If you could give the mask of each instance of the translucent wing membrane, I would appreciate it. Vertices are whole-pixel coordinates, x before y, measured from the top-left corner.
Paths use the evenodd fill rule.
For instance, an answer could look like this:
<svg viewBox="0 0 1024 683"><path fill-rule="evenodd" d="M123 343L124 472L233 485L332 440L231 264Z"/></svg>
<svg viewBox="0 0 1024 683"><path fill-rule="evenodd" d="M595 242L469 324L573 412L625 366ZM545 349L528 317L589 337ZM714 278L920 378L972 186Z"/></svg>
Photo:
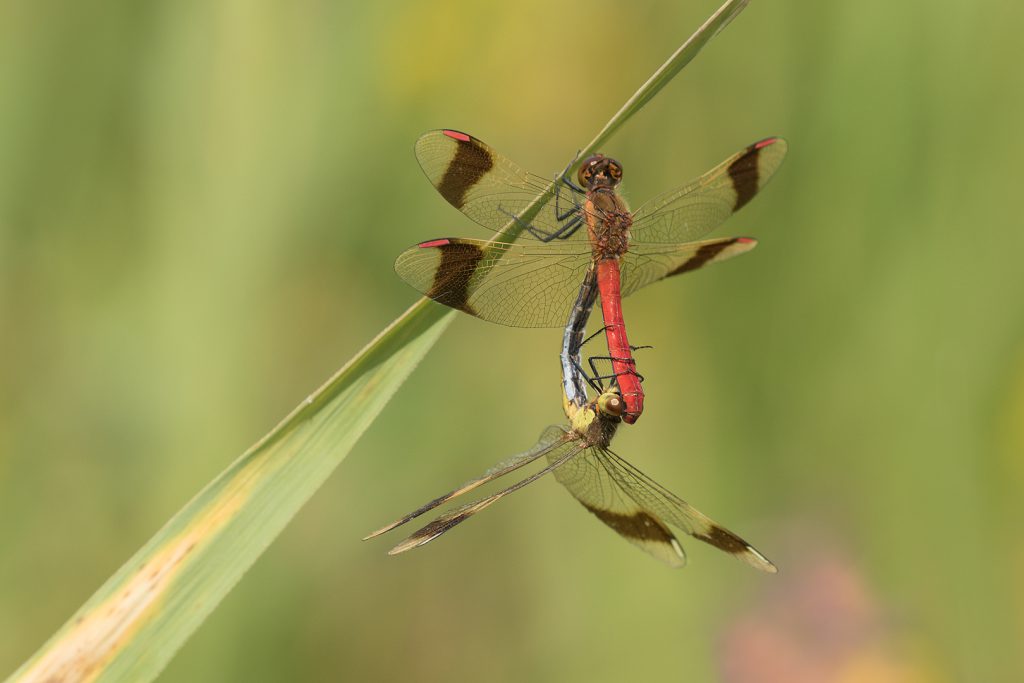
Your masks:
<svg viewBox="0 0 1024 683"><path fill-rule="evenodd" d="M662 279L694 271L710 264L720 262L747 252L757 246L757 240L745 237L731 237L681 244L636 244L620 260L620 268L622 275L622 296L627 296L645 286Z"/></svg>
<svg viewBox="0 0 1024 683"><path fill-rule="evenodd" d="M671 525L744 561L759 570L775 573L776 567L743 539L721 526L638 470L626 461L608 449L596 447L569 461L554 472L556 478L591 512L627 540L673 567L684 566L686 554L669 529Z"/></svg>
<svg viewBox="0 0 1024 683"><path fill-rule="evenodd" d="M686 563L685 552L671 531L658 517L642 507L619 486L615 478L611 477L603 466L600 448L595 447L587 450L555 471L555 477L584 507L627 540L672 567L683 567Z"/></svg>
<svg viewBox="0 0 1024 683"><path fill-rule="evenodd" d="M396 259L395 269L400 277L423 294L441 303L492 322L517 327L563 327L591 263L589 249L586 245L518 243L491 244L492 254L486 257L486 241L461 238L430 240L407 250ZM684 244L638 244L621 258L622 295L626 296L657 280L689 272L752 250L758 242L750 238L724 238Z"/></svg>
<svg viewBox="0 0 1024 683"><path fill-rule="evenodd" d="M578 438L568 437L566 432L559 430L563 438L550 443L530 461L543 454L548 457L549 463L546 467L506 488L491 495L443 513L391 549L388 554L397 554L423 545L435 539L477 513L485 509L505 496L526 486L570 461L583 449L584 443Z"/></svg>
<svg viewBox="0 0 1024 683"><path fill-rule="evenodd" d="M782 138L768 138L751 145L726 160L691 183L658 196L638 208L633 215L631 245L646 242L677 243L698 239L714 230L734 213L744 206L765 186L781 164L787 150L787 143Z"/></svg>
<svg viewBox="0 0 1024 683"><path fill-rule="evenodd" d="M400 255L394 267L400 276L417 290L441 303L493 322L516 327L562 327L593 254L582 215L582 196L563 183L557 183L557 193L530 219L523 213L552 183L529 173L475 138L449 129L426 133L417 143L416 154L428 178L448 202L485 227L500 230L513 220L522 221L521 239L485 250L485 241L469 239L439 239L422 243ZM713 230L752 199L777 171L788 149L784 140L770 137L745 148L689 184L653 199L634 213L628 250L621 260L621 289L623 297L657 280L690 271L750 250L757 242L744 237L692 242Z"/></svg>
<svg viewBox="0 0 1024 683"><path fill-rule="evenodd" d="M627 540L670 566L681 567L686 563L685 554L669 525L736 557L762 571L776 572L774 565L743 539L715 522L644 474L606 447L616 426L609 422L610 430L592 434L588 426L576 431L550 426L542 435L536 446L493 467L484 474L437 498L366 537L368 539L389 531L474 489L544 457L549 464L533 474L491 495L444 512L391 549L388 554L397 554L428 543L499 500L553 471L558 481L592 513ZM604 420L600 413L593 413L594 420Z"/></svg>
<svg viewBox="0 0 1024 683"><path fill-rule="evenodd" d="M441 303L492 322L517 327L562 327L591 261L589 246L585 244L489 243L482 240L462 239L441 239L422 243L403 252L396 261L395 270L402 279L427 296Z"/></svg>
<svg viewBox="0 0 1024 683"><path fill-rule="evenodd" d="M482 475L469 481L447 493L432 500L395 521L367 535L363 540L367 540L385 533L412 520L427 512L504 475L516 470L534 461L565 443L574 439L574 435L561 428L553 426L546 429L536 445L529 450L511 457L493 466Z"/></svg>
<svg viewBox="0 0 1024 683"><path fill-rule="evenodd" d="M601 450L600 459L602 468L637 504L652 510L669 523L695 538L709 544L742 560L757 569L774 574L778 570L767 558L739 536L721 526L692 506L660 485L611 450Z"/></svg>
<svg viewBox="0 0 1024 683"><path fill-rule="evenodd" d="M458 131L436 130L424 134L416 143L416 156L425 174L446 200L479 224L493 230L500 230L529 206L552 185L552 181L530 173L478 139ZM690 183L662 194L641 206L634 214L632 241L638 242L686 242L705 236L745 205L765 186L781 164L787 150L786 141L780 138L768 138L748 146ZM564 229L573 208L582 211L582 195L563 183L557 183L554 195L546 200L535 217L525 222L537 231L523 233L523 237L554 236L586 242L586 231L581 229L565 236Z"/></svg>
<svg viewBox="0 0 1024 683"><path fill-rule="evenodd" d="M421 167L429 180L447 201L479 224L492 230L501 230L530 206L552 185L554 178L546 179L529 173L481 141L466 134L450 130L435 130L425 134L416 142L415 153ZM587 242L586 229L578 230L571 235L559 234L565 224L558 216L580 205L582 197L564 184L557 183L554 194L541 205L538 213L527 222L535 230L521 233L522 238L535 238L556 235L569 240Z"/></svg>

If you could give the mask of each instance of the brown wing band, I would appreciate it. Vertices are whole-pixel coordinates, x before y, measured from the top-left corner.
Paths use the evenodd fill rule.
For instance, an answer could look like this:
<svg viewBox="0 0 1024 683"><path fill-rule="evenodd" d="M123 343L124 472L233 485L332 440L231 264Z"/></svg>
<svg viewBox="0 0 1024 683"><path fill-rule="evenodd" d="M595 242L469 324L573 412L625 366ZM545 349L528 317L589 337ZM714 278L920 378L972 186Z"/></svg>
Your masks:
<svg viewBox="0 0 1024 683"><path fill-rule="evenodd" d="M468 303L469 286L476 269L485 254L477 245L470 243L463 243L452 240L445 244L434 247L441 251L441 259L434 276L434 280L427 296L447 306L475 315Z"/></svg>
<svg viewBox="0 0 1024 683"><path fill-rule="evenodd" d="M756 194L759 188L759 170L758 166L761 148L756 144L748 147L746 152L729 166L728 171L737 195L733 210L737 211L748 203Z"/></svg>
<svg viewBox="0 0 1024 683"><path fill-rule="evenodd" d="M602 521L621 535L625 537L645 541L656 541L671 545L674 537L669 530L658 520L645 512L639 511L631 515L622 514L584 504L585 507Z"/></svg>
<svg viewBox="0 0 1024 683"><path fill-rule="evenodd" d="M710 528L707 535L694 532L693 536L698 539L710 544L730 554L739 554L744 553L750 550L750 546L742 539L726 529L713 524Z"/></svg>
<svg viewBox="0 0 1024 683"><path fill-rule="evenodd" d="M489 150L472 137L467 140L453 138L457 145L456 152L437 187L441 195L451 204L457 208L461 209L465 202L465 195L493 166L494 162Z"/></svg>
<svg viewBox="0 0 1024 683"><path fill-rule="evenodd" d="M675 269L667 273L666 277L669 277L699 269L715 258L720 252L736 243L738 239L709 243L699 248L696 253Z"/></svg>

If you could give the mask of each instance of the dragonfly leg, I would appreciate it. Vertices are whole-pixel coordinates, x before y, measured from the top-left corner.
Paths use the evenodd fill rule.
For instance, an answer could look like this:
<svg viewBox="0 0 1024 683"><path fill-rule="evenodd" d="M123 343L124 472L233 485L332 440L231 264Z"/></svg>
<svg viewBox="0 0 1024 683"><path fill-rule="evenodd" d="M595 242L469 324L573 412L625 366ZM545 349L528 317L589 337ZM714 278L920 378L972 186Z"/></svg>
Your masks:
<svg viewBox="0 0 1024 683"><path fill-rule="evenodd" d="M642 383L645 377L635 370L635 361L630 358L624 358L609 356L590 356L588 361L594 373L594 379L607 379L616 378L622 375L631 375L636 376ZM605 361L612 362L617 361L627 363L631 366L628 370L618 372L614 372L606 375L601 375L596 367L595 361Z"/></svg>
<svg viewBox="0 0 1024 683"><path fill-rule="evenodd" d="M499 206L496 210L508 216L522 228L541 241L549 241L553 238L551 233L535 228L532 224L524 222L514 213L510 212Z"/></svg>
<svg viewBox="0 0 1024 683"><path fill-rule="evenodd" d="M523 221L515 214L498 207L498 211L508 216L520 226L521 228L540 241L545 243L550 242L556 239L564 239L575 233L579 228L582 223L582 219L578 216L561 226L555 232L550 232L537 228L531 224Z"/></svg>
<svg viewBox="0 0 1024 683"><path fill-rule="evenodd" d="M574 158L556 178L556 180L560 180L565 185L578 194L585 194L586 191L572 182L568 176L569 171L579 158L581 150L579 150Z"/></svg>
<svg viewBox="0 0 1024 683"><path fill-rule="evenodd" d="M581 217L581 204L577 201L571 201L571 207L563 211L560 208L560 202L562 198L562 192L556 190L555 203L554 209L556 220L561 222L572 216ZM566 174L574 161L564 170L560 176L556 177L556 183L560 182L571 190L570 191L580 196L585 195L585 191L568 180Z"/></svg>
<svg viewBox="0 0 1024 683"><path fill-rule="evenodd" d="M571 206L563 211L559 205L563 197L560 188L556 187L554 212L556 221L561 224L558 229L552 232L542 230L529 223L522 221L516 214L507 211L499 206L498 210L511 218L531 235L542 242L550 242L556 239L566 239L575 234L583 223L580 204L576 201L570 201ZM584 190L573 184L565 175L575 160L555 179L569 188L572 193L585 194Z"/></svg>
<svg viewBox="0 0 1024 683"><path fill-rule="evenodd" d="M588 357L588 363L591 369L590 375L576 362L573 363L577 370L594 390L600 393L604 392L604 384L602 380L617 380L618 377L627 374L636 376L642 383L646 378L634 369L626 371L601 374L596 365L596 361L603 360L611 360L611 357Z"/></svg>
<svg viewBox="0 0 1024 683"><path fill-rule="evenodd" d="M581 348L591 341L596 337L606 331L608 326L603 326L590 335L581 342L580 347Z"/></svg>
<svg viewBox="0 0 1024 683"><path fill-rule="evenodd" d="M566 227L568 231L563 233L561 238L565 239L572 236L584 223L581 217L577 216L575 219L569 222Z"/></svg>
<svg viewBox="0 0 1024 683"><path fill-rule="evenodd" d="M552 233L544 233L547 237L542 237L536 233L541 231L533 232L537 229L531 229L531 234L544 242L549 242L555 239L566 239L574 234L583 223L581 216L576 216L564 224L556 231Z"/></svg>
<svg viewBox="0 0 1024 683"><path fill-rule="evenodd" d="M557 221L564 221L574 215L579 216L581 209L579 201L570 201L571 207L562 212L560 206L560 202L562 198L562 192L556 191L554 212ZM572 192L582 192L563 177L562 182L568 186Z"/></svg>
<svg viewBox="0 0 1024 683"><path fill-rule="evenodd" d="M617 376L613 373L608 375L602 375L598 369L595 361L600 359L596 357L589 357L588 361L593 375L589 376L585 375L592 385L598 385L594 389L603 393L603 382L600 380L609 379L613 379Z"/></svg>
<svg viewBox="0 0 1024 683"><path fill-rule="evenodd" d="M590 375L583 369L578 360L573 359L573 364L577 372L587 381L588 385L598 393L603 393L604 389L603 384L596 368L592 363L591 368L593 375Z"/></svg>
<svg viewBox="0 0 1024 683"><path fill-rule="evenodd" d="M574 367L595 391L602 392L604 389L602 380L616 380L620 375L629 374L635 376L643 383L645 377L635 370L635 360L631 358L623 358L610 356L588 356L588 363L590 370L589 374L584 370L577 358L573 358L572 362ZM629 364L631 368L624 371L602 374L597 365L597 361L613 362L617 361ZM584 339L579 345L580 350L596 337L605 332L607 325L600 328ZM631 346L631 350L635 351L654 347L649 345Z"/></svg>

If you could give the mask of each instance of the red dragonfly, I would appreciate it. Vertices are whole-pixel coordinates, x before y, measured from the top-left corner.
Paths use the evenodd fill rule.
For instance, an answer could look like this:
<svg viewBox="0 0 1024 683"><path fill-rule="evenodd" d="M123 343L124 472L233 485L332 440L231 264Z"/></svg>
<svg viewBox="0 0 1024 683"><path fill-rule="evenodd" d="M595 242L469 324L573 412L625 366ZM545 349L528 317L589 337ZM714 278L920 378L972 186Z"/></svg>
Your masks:
<svg viewBox="0 0 1024 683"><path fill-rule="evenodd" d="M633 424L643 411L643 394L622 317L621 298L648 284L747 251L757 244L750 238L721 238L694 242L717 227L756 195L780 166L788 146L782 138L767 138L746 147L690 183L661 195L631 212L615 190L622 178L622 165L600 154L587 158L580 167L577 186L562 174L550 195L537 206L537 199L550 189L551 182L524 170L476 138L452 129L427 132L416 143L416 156L427 177L447 201L481 225L499 231L518 224L523 239L510 244L463 238L433 239L404 251L395 262L396 272L410 285L434 300L492 322L519 327L562 327L589 266L596 263L609 355L626 407L622 420Z"/></svg>

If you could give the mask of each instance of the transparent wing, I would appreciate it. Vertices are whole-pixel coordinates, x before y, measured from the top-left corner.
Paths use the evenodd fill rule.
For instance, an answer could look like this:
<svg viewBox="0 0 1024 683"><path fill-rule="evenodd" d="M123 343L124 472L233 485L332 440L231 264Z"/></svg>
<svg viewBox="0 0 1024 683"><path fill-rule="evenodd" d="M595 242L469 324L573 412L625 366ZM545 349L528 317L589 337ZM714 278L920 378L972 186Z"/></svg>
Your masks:
<svg viewBox="0 0 1024 683"><path fill-rule="evenodd" d="M768 559L742 538L720 525L680 498L641 472L627 461L608 449L596 449L594 457L587 462L591 465L589 479L583 478L578 485L588 490L613 490L619 498L629 501L652 517L662 520L692 536L740 559L757 569L774 574L778 570Z"/></svg>
<svg viewBox="0 0 1024 683"><path fill-rule="evenodd" d="M366 540L376 537L408 522L431 510L504 475L516 470L534 461L547 453L571 437L563 428L552 426L543 432L537 444L529 450L511 457L493 466L482 475L469 481L447 493L432 500L395 521L371 533L361 540Z"/></svg>
<svg viewBox="0 0 1024 683"><path fill-rule="evenodd" d="M584 229L579 229L566 241L539 243L530 239L496 245L488 252L486 241L469 239L440 239L424 242L400 254L395 264L396 272L414 288L436 301L492 322L516 327L562 327L593 255ZM689 242L712 230L751 199L779 167L787 149L784 140L771 138L749 146L686 187L667 193L645 205L635 214L629 251L621 258L623 296L655 281L748 251L757 242L744 238ZM417 142L417 155L428 177L448 201L485 226L500 229L525 210L548 184L516 166L475 138L450 130L428 132ZM564 236L566 224L555 215L565 207L552 205L530 220L531 229ZM565 206L572 206L575 199L567 196Z"/></svg>
<svg viewBox="0 0 1024 683"><path fill-rule="evenodd" d="M590 246L586 244L489 243L482 240L453 238L433 240L417 245L400 254L395 263L395 269L399 276L417 290L438 302L495 323L517 327L563 327L591 261ZM485 247L494 250L488 256Z"/></svg>
<svg viewBox="0 0 1024 683"><path fill-rule="evenodd" d="M679 243L699 239L719 226L734 213L744 206L764 187L781 164L787 150L787 143L782 138L768 138L751 145L721 163L689 184L656 197L634 211L630 248L639 243Z"/></svg>
<svg viewBox="0 0 1024 683"><path fill-rule="evenodd" d="M618 481L606 468L600 447L592 447L587 449L577 457L567 462L555 471L555 477L584 507L628 541L672 567L683 567L686 562L685 552L665 523L649 508L640 503L619 485Z"/></svg>
<svg viewBox="0 0 1024 683"><path fill-rule="evenodd" d="M758 244L755 239L743 237L731 237L680 244L636 244L620 259L620 265L622 284L622 296L626 296L647 285L665 278L694 271L712 263L720 262L752 250Z"/></svg>
<svg viewBox="0 0 1024 683"><path fill-rule="evenodd" d="M580 229L569 235L559 234L565 224L567 212L582 205L581 196L563 183L557 183L553 194L542 202L534 216L526 218L525 212L539 197L550 189L555 178L547 179L529 173L481 141L461 132L450 130L435 130L424 134L416 143L415 154L426 176L444 198L453 206L481 225L492 230L501 230L517 217L541 233L573 241L587 242L586 229ZM537 239L538 235L525 231L521 237Z"/></svg>
<svg viewBox="0 0 1024 683"><path fill-rule="evenodd" d="M486 241L460 238L426 241L403 252L396 261L395 270L403 280L425 295L441 303L492 322L517 327L563 327L592 262L589 248L584 245L519 243L499 243L494 245L495 252L487 257ZM626 296L649 284L665 278L693 271L712 263L720 262L749 251L758 244L755 239L743 237L732 237L680 244L636 244L620 260L622 296Z"/></svg>
<svg viewBox="0 0 1024 683"><path fill-rule="evenodd" d="M443 513L426 525L409 536L389 551L392 555L407 551L430 542L477 513L485 509L505 496L522 488L568 462L583 449L582 442L573 434L555 427L544 433L547 437L552 430L557 430L561 436L556 440L547 444L543 451L530 459L531 461L542 455L547 455L550 463L541 470L494 494Z"/></svg>

